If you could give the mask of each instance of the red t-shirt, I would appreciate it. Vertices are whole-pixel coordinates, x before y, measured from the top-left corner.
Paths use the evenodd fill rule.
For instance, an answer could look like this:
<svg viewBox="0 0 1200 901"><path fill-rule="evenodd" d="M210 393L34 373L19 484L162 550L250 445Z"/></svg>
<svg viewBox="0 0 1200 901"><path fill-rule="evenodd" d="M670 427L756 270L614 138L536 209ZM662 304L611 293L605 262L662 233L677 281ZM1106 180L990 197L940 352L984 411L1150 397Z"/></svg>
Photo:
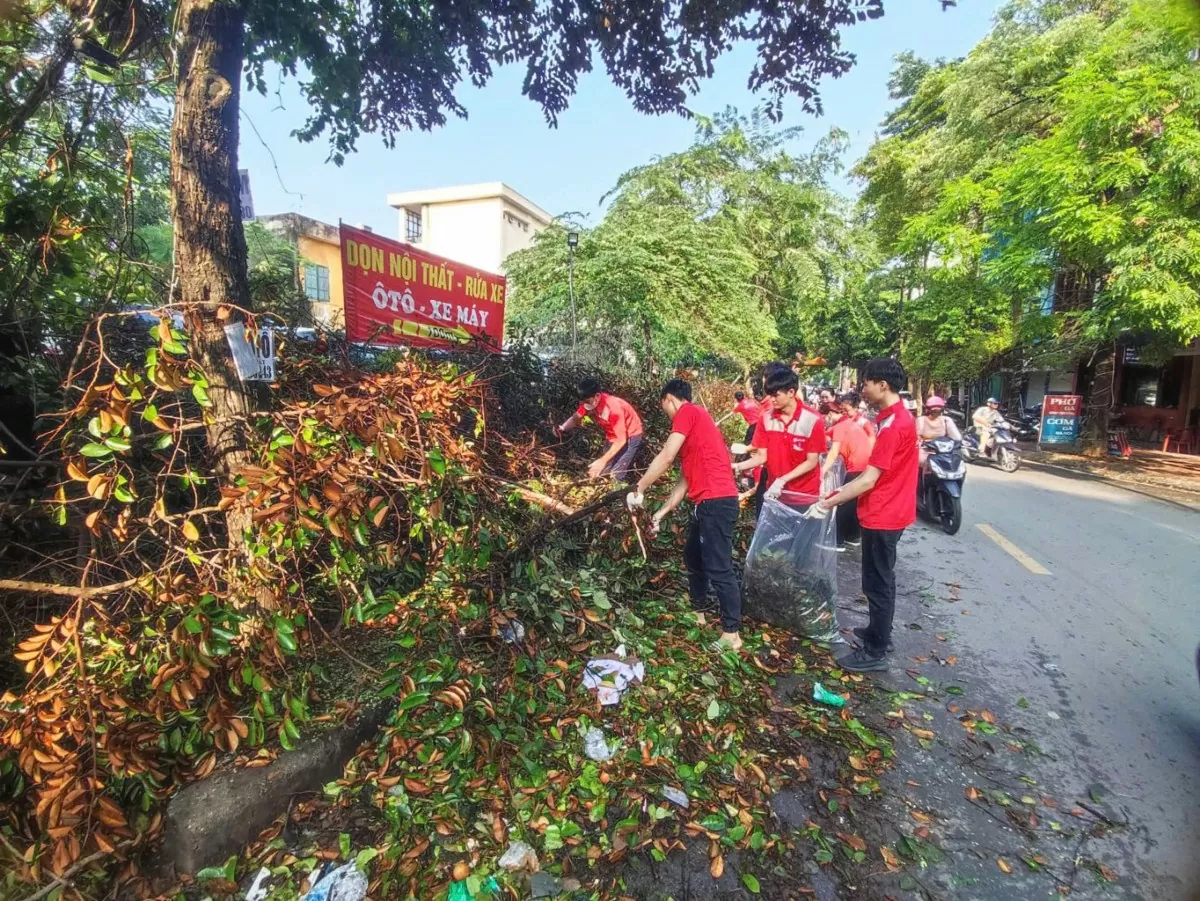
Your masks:
<svg viewBox="0 0 1200 901"><path fill-rule="evenodd" d="M575 413L581 420L586 416L591 416L604 430L607 441L624 443L627 438L641 435L643 431L643 424L636 410L626 401L618 397L602 393L594 410L588 411L582 403Z"/></svg>
<svg viewBox="0 0 1200 901"><path fill-rule="evenodd" d="M746 421L748 426L756 426L760 421L763 414L762 408L759 403L747 397L735 404L734 411L742 416Z"/></svg>
<svg viewBox="0 0 1200 901"><path fill-rule="evenodd" d="M798 403L791 418L786 421L781 411L773 410L764 417L753 437L752 446L767 449L766 467L769 479L773 481L787 474L803 463L810 453L820 454L826 451L825 424L819 413L802 403ZM820 495L820 468L819 464L807 473L788 482L785 487L787 491L816 496Z"/></svg>
<svg viewBox="0 0 1200 901"><path fill-rule="evenodd" d="M869 438L874 437L876 430L874 423L860 412L856 412L852 418L851 421L860 426Z"/></svg>
<svg viewBox="0 0 1200 901"><path fill-rule="evenodd" d="M722 434L707 411L689 402L682 405L672 421L672 431L685 437L680 453L682 474L688 485L688 496L695 503L713 499L737 497L738 492L732 471L732 462Z"/></svg>
<svg viewBox="0 0 1200 901"><path fill-rule="evenodd" d="M868 464L881 470L881 475L872 489L858 498L858 518L863 527L881 530L903 529L914 522L916 514L916 496L918 473L918 451L915 421L901 400L880 413L876 421L878 433Z"/></svg>
<svg viewBox="0 0 1200 901"><path fill-rule="evenodd" d="M865 470L871 453L870 438L857 422L844 416L832 426L831 433L832 442L839 443L839 455L844 461L847 473L860 473Z"/></svg>

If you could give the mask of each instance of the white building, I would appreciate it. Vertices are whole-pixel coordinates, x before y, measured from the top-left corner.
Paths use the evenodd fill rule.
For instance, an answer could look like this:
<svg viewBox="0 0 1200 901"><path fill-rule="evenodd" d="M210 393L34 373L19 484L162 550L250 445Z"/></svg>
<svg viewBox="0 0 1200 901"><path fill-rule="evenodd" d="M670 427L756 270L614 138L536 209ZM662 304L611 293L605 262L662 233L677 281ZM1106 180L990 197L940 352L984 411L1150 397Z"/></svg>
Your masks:
<svg viewBox="0 0 1200 901"><path fill-rule="evenodd" d="M507 255L531 245L535 235L549 225L554 217L504 183L494 182L388 194L387 203L399 211L399 239L433 253L491 272L500 273Z"/></svg>

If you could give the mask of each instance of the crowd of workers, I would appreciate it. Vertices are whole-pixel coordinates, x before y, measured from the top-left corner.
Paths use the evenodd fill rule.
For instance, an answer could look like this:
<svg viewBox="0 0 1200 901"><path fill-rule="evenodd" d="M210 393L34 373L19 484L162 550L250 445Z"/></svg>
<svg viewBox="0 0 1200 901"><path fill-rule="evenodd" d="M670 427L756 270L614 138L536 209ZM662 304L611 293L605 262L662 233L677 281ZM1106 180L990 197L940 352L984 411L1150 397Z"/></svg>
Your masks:
<svg viewBox="0 0 1200 901"><path fill-rule="evenodd" d="M660 406L671 422L671 434L626 497L631 511L644 505L645 493L679 461L680 472L666 499L651 516L654 529L687 498L692 503L685 556L691 602L701 624L713 610L710 593L715 594L721 629L717 644L722 649L740 649L742 593L733 567L733 538L741 500L753 496L756 518L767 500L800 508L810 517L835 516L838 549L861 546L863 592L870 608L868 625L853 630L859 644L837 661L842 668L854 672L886 671L895 603L896 543L915 518L918 469L918 436L954 428L938 406L927 405L919 426L899 395L908 380L898 360L878 357L863 367L861 393L822 389L817 397L805 397L797 373L782 362L765 365L759 384L735 395L734 411L746 421L745 441L729 447L710 411L692 402L692 384L682 379L670 379L660 391ZM579 384L580 407L555 430L560 435L590 418L604 430L605 451L589 465L589 476L634 481L634 462L643 442L643 422L631 403L601 390L598 380L587 378ZM877 411L873 421L864 413L864 403ZM748 480L739 490L738 477Z"/></svg>

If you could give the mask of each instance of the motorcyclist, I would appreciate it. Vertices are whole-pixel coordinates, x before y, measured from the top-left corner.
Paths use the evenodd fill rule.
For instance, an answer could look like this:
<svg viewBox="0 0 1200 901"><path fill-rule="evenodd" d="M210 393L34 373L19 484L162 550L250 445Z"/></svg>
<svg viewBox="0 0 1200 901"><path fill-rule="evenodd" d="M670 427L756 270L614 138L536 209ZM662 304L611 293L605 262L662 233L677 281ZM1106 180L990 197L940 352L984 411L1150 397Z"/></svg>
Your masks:
<svg viewBox="0 0 1200 901"><path fill-rule="evenodd" d="M936 395L932 395L925 401L925 412L916 422L919 450L919 460L923 472L928 455L923 446L925 442L937 438L950 438L960 442L962 439L961 433L953 420L943 415L946 404L944 399Z"/></svg>
<svg viewBox="0 0 1200 901"><path fill-rule="evenodd" d="M977 408L972 415L972 421L979 435L981 455L988 455L992 452L996 425L1003 419L998 409L999 401L993 397L988 397L985 404Z"/></svg>

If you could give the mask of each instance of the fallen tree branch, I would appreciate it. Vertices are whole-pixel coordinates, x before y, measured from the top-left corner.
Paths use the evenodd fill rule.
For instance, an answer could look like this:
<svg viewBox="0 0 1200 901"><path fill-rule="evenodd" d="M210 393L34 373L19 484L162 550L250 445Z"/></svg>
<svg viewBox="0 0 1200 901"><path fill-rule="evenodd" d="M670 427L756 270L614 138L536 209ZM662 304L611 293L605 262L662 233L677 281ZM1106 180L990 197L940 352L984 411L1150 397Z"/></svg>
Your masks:
<svg viewBox="0 0 1200 901"><path fill-rule="evenodd" d="M107 595L135 585L145 577L135 577L119 582L99 586L83 587L31 581L0 579L0 591L10 591L47 594L82 599Z"/></svg>
<svg viewBox="0 0 1200 901"><path fill-rule="evenodd" d="M510 481L501 479L495 479L503 484L512 488L516 494L525 500L547 510L569 516L577 512L576 508L543 493L535 491L526 487Z"/></svg>
<svg viewBox="0 0 1200 901"><path fill-rule="evenodd" d="M617 501L623 499L629 490L627 486L622 486L607 493L583 507L560 519L546 523L531 533L510 552L509 557L514 556L522 552L552 532L560 530L573 523L587 518Z"/></svg>

